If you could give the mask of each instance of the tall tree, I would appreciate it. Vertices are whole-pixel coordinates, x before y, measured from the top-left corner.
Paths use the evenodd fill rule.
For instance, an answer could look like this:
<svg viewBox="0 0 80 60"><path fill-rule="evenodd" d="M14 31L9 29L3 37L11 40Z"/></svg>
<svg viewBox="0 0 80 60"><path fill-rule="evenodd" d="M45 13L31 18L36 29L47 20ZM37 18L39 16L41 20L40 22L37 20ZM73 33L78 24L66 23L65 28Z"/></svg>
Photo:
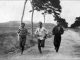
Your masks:
<svg viewBox="0 0 80 60"><path fill-rule="evenodd" d="M24 5L23 11L21 19L21 24L23 21L25 11L25 7L26 7L27 0L25 0Z"/></svg>
<svg viewBox="0 0 80 60"><path fill-rule="evenodd" d="M64 27L67 28L68 26L68 24L64 18L59 18L58 22Z"/></svg>
<svg viewBox="0 0 80 60"><path fill-rule="evenodd" d="M34 11L34 7L32 1L30 0L32 8L32 12L31 10L32 14L31 18L32 28L32 41L33 39L33 23Z"/></svg>
<svg viewBox="0 0 80 60"><path fill-rule="evenodd" d="M80 26L80 17L76 17L75 21L71 26L71 28L74 28Z"/></svg>
<svg viewBox="0 0 80 60"><path fill-rule="evenodd" d="M44 27L45 25L46 17L46 13L45 12L43 13L42 14L44 18Z"/></svg>
<svg viewBox="0 0 80 60"><path fill-rule="evenodd" d="M32 0L32 5L34 6L34 10L40 11L44 11L44 13L53 14L53 17L54 15L56 22L60 16L61 11L60 0Z"/></svg>

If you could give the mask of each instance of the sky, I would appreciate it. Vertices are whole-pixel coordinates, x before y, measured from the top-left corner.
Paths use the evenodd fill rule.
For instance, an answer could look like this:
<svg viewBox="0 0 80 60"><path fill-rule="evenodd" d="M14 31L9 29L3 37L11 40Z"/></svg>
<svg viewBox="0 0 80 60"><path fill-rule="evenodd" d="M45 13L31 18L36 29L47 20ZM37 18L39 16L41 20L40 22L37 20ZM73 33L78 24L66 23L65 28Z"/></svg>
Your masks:
<svg viewBox="0 0 80 60"><path fill-rule="evenodd" d="M22 12L23 12L24 0L13 0L15 1L11 0L0 0L0 23L11 21L20 21L21 20ZM80 1L78 0L61 0L62 11L61 16L61 17L65 18L69 25L70 26L73 22L74 24L75 18L80 16ZM26 5L25 13L23 21L31 21L31 13L28 11L32 10L30 2L28 1ZM42 12L39 12L35 11L34 14L34 20L33 18L34 22L37 22L42 21L43 23L44 19L44 18L42 14L40 13ZM47 13L46 18L46 23L52 23L56 24L56 21L55 23L54 19L52 15L48 15Z"/></svg>

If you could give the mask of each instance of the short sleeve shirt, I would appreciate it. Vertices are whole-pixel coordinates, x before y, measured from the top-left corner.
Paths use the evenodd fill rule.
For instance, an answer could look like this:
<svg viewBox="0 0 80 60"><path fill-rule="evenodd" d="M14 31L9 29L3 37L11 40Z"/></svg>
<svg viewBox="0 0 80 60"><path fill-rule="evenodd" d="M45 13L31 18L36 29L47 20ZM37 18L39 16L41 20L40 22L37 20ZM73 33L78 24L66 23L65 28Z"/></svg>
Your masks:
<svg viewBox="0 0 80 60"><path fill-rule="evenodd" d="M21 35L27 35L27 29L25 28L21 28L18 30L18 34Z"/></svg>
<svg viewBox="0 0 80 60"><path fill-rule="evenodd" d="M46 33L47 34L48 33L47 28L46 30L43 26L42 28L37 28L35 32L35 34L39 35L38 39L43 40L43 39Z"/></svg>

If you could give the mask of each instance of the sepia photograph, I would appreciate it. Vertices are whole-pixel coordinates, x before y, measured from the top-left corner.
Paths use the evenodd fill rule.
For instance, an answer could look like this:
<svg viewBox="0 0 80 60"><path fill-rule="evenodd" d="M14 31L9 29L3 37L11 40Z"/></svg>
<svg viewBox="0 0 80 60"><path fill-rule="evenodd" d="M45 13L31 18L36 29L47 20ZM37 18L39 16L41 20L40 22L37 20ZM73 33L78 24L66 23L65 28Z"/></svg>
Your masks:
<svg viewBox="0 0 80 60"><path fill-rule="evenodd" d="M80 0L0 0L0 60L80 60Z"/></svg>

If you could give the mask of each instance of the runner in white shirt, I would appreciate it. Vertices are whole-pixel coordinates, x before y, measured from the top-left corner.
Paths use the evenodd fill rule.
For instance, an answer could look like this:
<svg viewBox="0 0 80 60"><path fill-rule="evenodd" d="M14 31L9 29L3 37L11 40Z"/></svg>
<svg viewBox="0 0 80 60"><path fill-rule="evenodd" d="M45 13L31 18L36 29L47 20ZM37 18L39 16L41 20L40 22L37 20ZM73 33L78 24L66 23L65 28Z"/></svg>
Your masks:
<svg viewBox="0 0 80 60"><path fill-rule="evenodd" d="M43 48L45 44L45 40L48 33L47 29L43 27L43 26L42 22L39 22L39 27L36 29L35 34L37 36L38 42L38 48L40 53L42 53L41 48L42 46Z"/></svg>

